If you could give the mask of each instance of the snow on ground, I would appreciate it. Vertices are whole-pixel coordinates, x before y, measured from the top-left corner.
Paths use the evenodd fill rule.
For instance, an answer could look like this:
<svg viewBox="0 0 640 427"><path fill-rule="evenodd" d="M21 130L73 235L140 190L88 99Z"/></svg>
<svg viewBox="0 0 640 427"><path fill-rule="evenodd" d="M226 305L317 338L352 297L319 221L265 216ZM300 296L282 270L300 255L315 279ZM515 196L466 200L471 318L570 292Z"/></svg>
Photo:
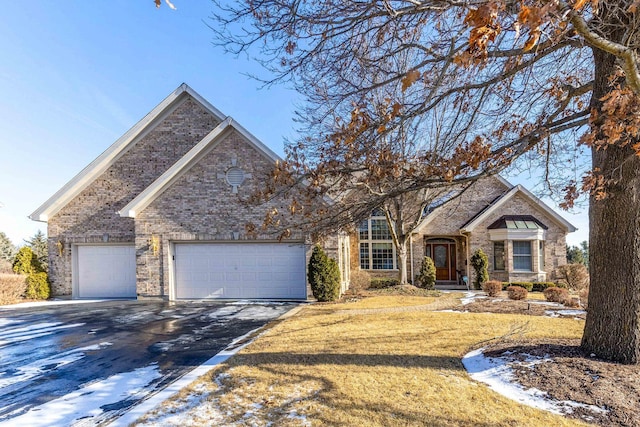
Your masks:
<svg viewBox="0 0 640 427"><path fill-rule="evenodd" d="M191 419L194 414L190 411L195 408L197 412L201 402L205 401L208 395L201 389L195 389L185 400L181 399L179 408L175 410L160 405L166 400L174 396L197 379L207 373L219 364L225 361L253 341L258 335L249 340L250 337L262 328L258 328L238 337L223 350L204 363L140 404L134 407L110 424L109 427L122 427L130 425L143 415L157 408L158 412L142 426L166 426L170 425L183 426L193 425ZM206 418L209 425L215 425L221 420L212 419L213 414L208 414Z"/></svg>
<svg viewBox="0 0 640 427"><path fill-rule="evenodd" d="M466 305L473 302L477 299L483 299L487 297L476 292L468 291L469 292L465 292L464 296L461 300L462 305Z"/></svg>
<svg viewBox="0 0 640 427"><path fill-rule="evenodd" d="M572 413L574 408L580 407L596 413L607 413L605 409L592 405L587 405L572 401L559 401L549 398L546 392L534 388L526 389L514 381L514 374L508 363L521 363L526 366L531 366L535 364L549 362L551 359L529 356L523 363L504 357L493 358L485 356L483 352L484 348L473 351L464 356L462 360L464 367L472 378L487 385L497 393L526 405L558 414Z"/></svg>
<svg viewBox="0 0 640 427"><path fill-rule="evenodd" d="M545 311L545 315L551 317L558 317L562 315L565 316L575 316L587 314L585 310L577 309L565 309L563 310L549 310Z"/></svg>
<svg viewBox="0 0 640 427"><path fill-rule="evenodd" d="M2 347L12 343L33 339L53 334L59 331L59 330L83 326L85 323L64 324L60 322L52 322L48 323L40 323L25 327L3 328L2 332L0 332L0 347ZM0 319L1 321L5 319Z"/></svg>
<svg viewBox="0 0 640 427"><path fill-rule="evenodd" d="M104 342L97 344L73 349L48 357L40 359L15 369L9 377L5 378L6 372L0 372L0 389L4 388L17 383L32 380L48 372L53 370L75 362L85 357L87 351L96 351L113 344L108 342Z"/></svg>
<svg viewBox="0 0 640 427"><path fill-rule="evenodd" d="M19 309L24 308L43 307L59 305L80 304L93 303L109 301L114 301L112 300L97 300L59 300L39 301L19 303L18 304L4 305L0 306L0 309L5 310Z"/></svg>
<svg viewBox="0 0 640 427"><path fill-rule="evenodd" d="M4 422L0 422L0 426L25 426L36 427L40 426L55 427L66 427L80 421L84 424L92 424L90 420L101 415L103 411L102 407L130 399L140 398L153 390L152 382L161 377L157 364L153 364L133 371L117 374L104 379L88 384L73 392L39 406L31 408L28 412Z"/></svg>

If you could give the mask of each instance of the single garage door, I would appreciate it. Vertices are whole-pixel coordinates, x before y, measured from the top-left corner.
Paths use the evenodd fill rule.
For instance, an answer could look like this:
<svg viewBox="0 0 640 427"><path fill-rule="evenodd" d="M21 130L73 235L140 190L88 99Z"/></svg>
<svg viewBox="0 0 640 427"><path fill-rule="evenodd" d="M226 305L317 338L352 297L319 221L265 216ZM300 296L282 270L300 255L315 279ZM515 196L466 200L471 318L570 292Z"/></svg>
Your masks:
<svg viewBox="0 0 640 427"><path fill-rule="evenodd" d="M175 276L176 298L183 299L225 298L230 299L306 299L305 246L280 243L238 243L192 244L175 244Z"/></svg>
<svg viewBox="0 0 640 427"><path fill-rule="evenodd" d="M97 245L95 246L77 246L77 253L77 293L76 297L83 298L136 298L136 270L135 247L131 245Z"/></svg>

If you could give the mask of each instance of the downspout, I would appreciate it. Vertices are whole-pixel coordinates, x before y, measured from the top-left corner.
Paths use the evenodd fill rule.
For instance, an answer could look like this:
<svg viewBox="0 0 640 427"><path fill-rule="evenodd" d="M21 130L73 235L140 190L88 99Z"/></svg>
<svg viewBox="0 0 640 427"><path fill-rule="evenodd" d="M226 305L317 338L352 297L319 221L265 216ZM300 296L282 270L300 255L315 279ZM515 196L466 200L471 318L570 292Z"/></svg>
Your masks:
<svg viewBox="0 0 640 427"><path fill-rule="evenodd" d="M465 238L465 275L467 276L469 283L471 279L471 277L469 271L470 264L469 259L469 253L470 249L469 244L469 234L463 230L459 230L459 234Z"/></svg>

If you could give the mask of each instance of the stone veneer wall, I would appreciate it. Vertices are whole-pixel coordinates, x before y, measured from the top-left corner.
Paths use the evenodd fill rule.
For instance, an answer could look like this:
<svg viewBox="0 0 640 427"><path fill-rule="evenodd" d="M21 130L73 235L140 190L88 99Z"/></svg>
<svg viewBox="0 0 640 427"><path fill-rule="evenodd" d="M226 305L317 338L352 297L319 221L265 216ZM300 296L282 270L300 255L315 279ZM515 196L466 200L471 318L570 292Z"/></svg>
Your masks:
<svg viewBox="0 0 640 427"><path fill-rule="evenodd" d="M488 177L477 181L460 196L437 210L433 215L437 215L423 228L419 230L417 234L413 236L412 246L413 254L413 271L415 276L418 272L425 253L425 239L442 237L442 238L455 238L457 253L456 266L458 270L468 271L465 264L467 248L462 246L464 241L466 245L466 238L460 235L459 231L463 225L485 208L498 197L509 190L497 177ZM473 269L469 267L469 280L472 280L471 274Z"/></svg>
<svg viewBox="0 0 640 427"><path fill-rule="evenodd" d="M219 122L215 117L189 96L185 96L165 118L146 135L130 148L108 169L48 221L50 279L54 295L67 295L72 293L72 244L103 243L106 237L109 243L123 242L134 243L134 219L121 217L116 213L142 191L212 130ZM64 242L62 255L60 255L58 242Z"/></svg>
<svg viewBox="0 0 640 427"><path fill-rule="evenodd" d="M491 215L485 220L477 225L470 238L471 253L478 248L482 248L489 258L489 273L490 279L505 281L540 281L549 280L552 272L559 266L566 264L566 231L561 227L544 211L539 207L520 194L516 194L496 212ZM493 244L489 237L489 232L486 228L503 215L524 215L522 214L533 215L549 228L545 232L545 272L537 272L538 258L538 247L533 244L532 253L533 272L517 272L509 271L513 263L511 240L505 247L507 254L505 265L506 271L500 272L493 271Z"/></svg>
<svg viewBox="0 0 640 427"><path fill-rule="evenodd" d="M138 292L141 296L156 297L168 297L170 280L169 257L169 245L174 241L226 241L275 240L277 236L260 228L267 210L274 208L287 213L287 203L272 201L265 205L255 206L249 203L250 196L257 190L262 189L265 176L273 167L273 163L245 141L242 135L234 130L227 134L206 154L135 218ZM237 166L247 173L253 174L251 178L246 178L235 194L225 178L218 178L219 174L224 175L232 165L233 158ZM160 250L157 256L151 253L149 243L152 235L161 240ZM330 255L337 259L337 240L326 243ZM258 226L258 234L249 234L245 227L249 222ZM295 233L290 237L290 241L305 242L305 235Z"/></svg>

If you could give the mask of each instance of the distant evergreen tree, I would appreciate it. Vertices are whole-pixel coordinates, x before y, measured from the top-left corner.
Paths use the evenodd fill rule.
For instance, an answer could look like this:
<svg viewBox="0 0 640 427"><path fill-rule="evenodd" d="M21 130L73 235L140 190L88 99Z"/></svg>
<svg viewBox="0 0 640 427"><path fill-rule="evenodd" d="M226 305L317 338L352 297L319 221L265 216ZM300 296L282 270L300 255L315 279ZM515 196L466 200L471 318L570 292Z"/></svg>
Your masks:
<svg viewBox="0 0 640 427"><path fill-rule="evenodd" d="M589 245L587 241L580 242L580 247L576 246L567 246L567 262L570 264L582 264L588 267L589 265Z"/></svg>
<svg viewBox="0 0 640 427"><path fill-rule="evenodd" d="M15 246L4 232L0 232L0 259L10 262L13 262L15 256L18 250L16 246Z"/></svg>
<svg viewBox="0 0 640 427"><path fill-rule="evenodd" d="M42 231L38 230L33 237L24 241L27 245L32 251L35 258L37 259L41 266L42 271L47 272L48 270L48 247L47 238Z"/></svg>

